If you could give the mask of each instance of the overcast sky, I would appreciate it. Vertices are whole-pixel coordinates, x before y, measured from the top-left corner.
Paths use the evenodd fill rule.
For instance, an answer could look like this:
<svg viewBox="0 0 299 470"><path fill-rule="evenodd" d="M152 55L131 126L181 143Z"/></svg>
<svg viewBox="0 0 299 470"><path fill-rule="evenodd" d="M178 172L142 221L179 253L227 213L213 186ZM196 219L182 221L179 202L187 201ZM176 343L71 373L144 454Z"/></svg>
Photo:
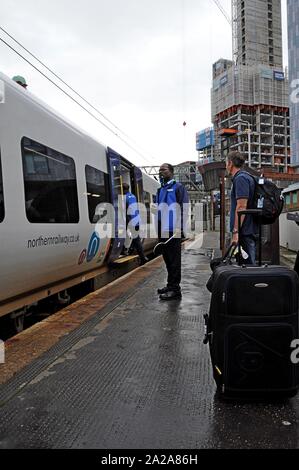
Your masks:
<svg viewBox="0 0 299 470"><path fill-rule="evenodd" d="M9 76L24 75L29 84L28 90L38 96L105 144L109 145L138 165L160 164L165 161L176 164L186 160L198 160L195 148L195 132L211 125L210 109L211 65L221 57L230 59L232 55L231 27L211 0L37 0L1 0L1 26L65 80L136 142L145 158L135 153L68 99L36 71L0 42L0 71ZM286 0L282 0L283 8L284 50L286 66L286 23L285 18ZM224 9L231 14L231 0L221 0ZM0 30L0 37L6 40L21 52L19 48Z"/></svg>

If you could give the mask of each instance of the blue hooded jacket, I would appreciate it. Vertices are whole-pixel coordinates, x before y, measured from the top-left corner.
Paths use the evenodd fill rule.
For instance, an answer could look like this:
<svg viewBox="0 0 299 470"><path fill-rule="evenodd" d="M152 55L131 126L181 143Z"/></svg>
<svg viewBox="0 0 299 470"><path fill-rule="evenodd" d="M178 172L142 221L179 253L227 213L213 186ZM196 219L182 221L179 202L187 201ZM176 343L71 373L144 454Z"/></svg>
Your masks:
<svg viewBox="0 0 299 470"><path fill-rule="evenodd" d="M138 208L137 203L137 199L135 195L130 192L127 192L125 196L126 198L126 221L127 225L134 219L133 223L135 227L139 226L140 222L140 217Z"/></svg>
<svg viewBox="0 0 299 470"><path fill-rule="evenodd" d="M162 187L158 189L156 201L158 205L158 233L160 238L164 234L171 236L177 227L183 232L186 227L187 214L183 210L183 205L189 203L189 197L187 191L183 185L172 179L164 184ZM181 207L177 208L177 203Z"/></svg>

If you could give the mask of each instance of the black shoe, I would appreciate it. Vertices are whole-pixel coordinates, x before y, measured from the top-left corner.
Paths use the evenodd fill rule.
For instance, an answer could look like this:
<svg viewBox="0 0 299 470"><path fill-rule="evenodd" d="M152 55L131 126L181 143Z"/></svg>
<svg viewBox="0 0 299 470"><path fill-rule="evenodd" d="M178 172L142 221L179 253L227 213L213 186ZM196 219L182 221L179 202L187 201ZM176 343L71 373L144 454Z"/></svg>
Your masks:
<svg viewBox="0 0 299 470"><path fill-rule="evenodd" d="M160 295L160 300L167 301L173 300L176 299L181 299L182 297L181 291L177 291L169 290L165 293Z"/></svg>
<svg viewBox="0 0 299 470"><path fill-rule="evenodd" d="M169 291L170 290L169 287L165 286L165 287L157 289L157 293L159 294L163 294Z"/></svg>
<svg viewBox="0 0 299 470"><path fill-rule="evenodd" d="M140 260L140 265L144 265L145 263L149 261L150 260L146 257Z"/></svg>

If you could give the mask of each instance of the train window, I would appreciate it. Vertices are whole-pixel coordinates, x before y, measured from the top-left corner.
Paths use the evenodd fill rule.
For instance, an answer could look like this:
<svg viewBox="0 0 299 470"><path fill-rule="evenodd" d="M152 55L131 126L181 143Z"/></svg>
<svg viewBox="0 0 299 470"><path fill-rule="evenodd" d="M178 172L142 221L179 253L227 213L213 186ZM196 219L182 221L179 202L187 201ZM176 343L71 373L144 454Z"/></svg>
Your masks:
<svg viewBox="0 0 299 470"><path fill-rule="evenodd" d="M86 182L87 194L89 217L90 223L94 222L94 218L97 205L103 202L107 202L107 187L105 173L86 164L85 168Z"/></svg>
<svg viewBox="0 0 299 470"><path fill-rule="evenodd" d="M293 205L297 205L298 201L298 192L294 192L293 194L293 198L292 199Z"/></svg>
<svg viewBox="0 0 299 470"><path fill-rule="evenodd" d="M74 160L70 157L25 137L21 141L25 195L25 202L27 219L32 223L78 223L79 217L78 199L75 166Z"/></svg>
<svg viewBox="0 0 299 470"><path fill-rule="evenodd" d="M1 160L1 154L0 157L0 222L2 222L4 218L5 213L4 208L4 202L3 185L2 175Z"/></svg>

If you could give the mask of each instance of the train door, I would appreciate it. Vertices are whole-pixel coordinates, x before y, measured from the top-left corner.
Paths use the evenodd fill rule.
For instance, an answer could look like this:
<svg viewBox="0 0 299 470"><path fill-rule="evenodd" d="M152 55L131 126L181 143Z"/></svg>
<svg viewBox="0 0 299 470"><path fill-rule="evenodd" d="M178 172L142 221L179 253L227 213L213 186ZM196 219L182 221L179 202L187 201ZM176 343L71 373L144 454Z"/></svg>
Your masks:
<svg viewBox="0 0 299 470"><path fill-rule="evenodd" d="M121 169L122 158L119 154L108 147L107 152L107 160L110 179L110 184L111 202L113 205L115 217L114 218L114 223L112 241L108 258L108 263L112 262L118 258L123 250L125 238L126 228L125 214L123 213L122 206L119 202L123 196L122 181L122 167Z"/></svg>

